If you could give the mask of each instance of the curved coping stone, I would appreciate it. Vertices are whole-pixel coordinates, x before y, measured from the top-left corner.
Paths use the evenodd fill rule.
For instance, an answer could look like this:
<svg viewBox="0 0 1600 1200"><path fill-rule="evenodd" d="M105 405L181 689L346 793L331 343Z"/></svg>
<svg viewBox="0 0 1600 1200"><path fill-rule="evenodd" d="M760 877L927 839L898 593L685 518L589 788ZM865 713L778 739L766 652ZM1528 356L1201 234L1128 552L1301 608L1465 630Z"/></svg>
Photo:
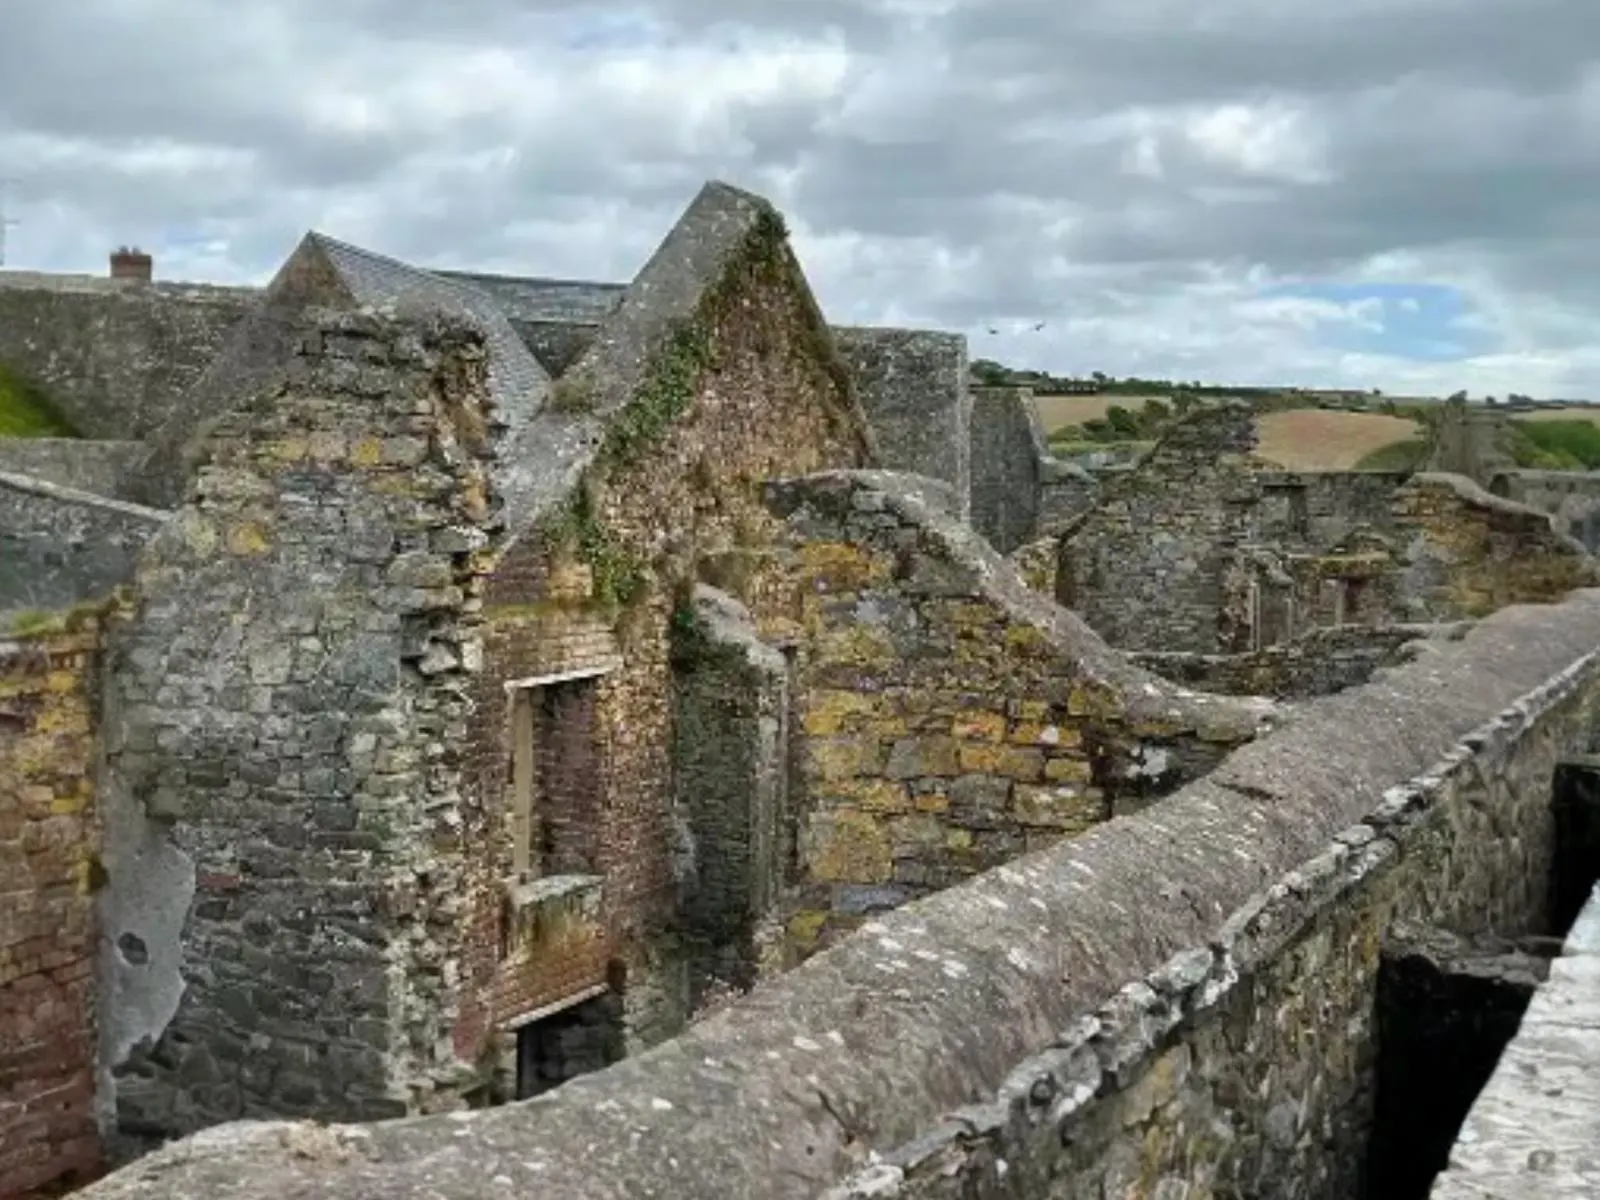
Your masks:
<svg viewBox="0 0 1600 1200"><path fill-rule="evenodd" d="M1359 825L1372 837L1426 794L1429 781L1522 734L1554 700L1600 677L1600 591L1589 590L1554 605L1504 608L1437 652L1367 685L1305 704L1287 726L1234 752L1215 772L1164 802L897 910L663 1045L530 1101L493 1109L332 1128L303 1122L235 1123L174 1143L79 1193L87 1200L273 1200L330 1195L350 1200L465 1200L504 1194L554 1200L814 1197L853 1174L869 1184L888 1156L991 1119L1016 1073L1108 1006L1162 987L1228 983L1215 977L1214 946L1250 934L1255 911L1304 873L1325 869L1330 847Z"/></svg>

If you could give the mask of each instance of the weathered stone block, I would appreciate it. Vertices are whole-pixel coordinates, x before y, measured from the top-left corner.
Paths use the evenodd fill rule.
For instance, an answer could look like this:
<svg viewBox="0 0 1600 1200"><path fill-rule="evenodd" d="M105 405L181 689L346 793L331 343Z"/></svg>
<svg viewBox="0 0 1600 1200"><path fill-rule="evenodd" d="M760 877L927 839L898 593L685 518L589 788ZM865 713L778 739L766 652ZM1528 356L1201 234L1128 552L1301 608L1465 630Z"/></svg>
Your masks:
<svg viewBox="0 0 1600 1200"><path fill-rule="evenodd" d="M876 884L889 882L893 875L893 845L881 822L870 814L848 809L838 809L812 814L806 821L806 857L812 877L823 882Z"/></svg>

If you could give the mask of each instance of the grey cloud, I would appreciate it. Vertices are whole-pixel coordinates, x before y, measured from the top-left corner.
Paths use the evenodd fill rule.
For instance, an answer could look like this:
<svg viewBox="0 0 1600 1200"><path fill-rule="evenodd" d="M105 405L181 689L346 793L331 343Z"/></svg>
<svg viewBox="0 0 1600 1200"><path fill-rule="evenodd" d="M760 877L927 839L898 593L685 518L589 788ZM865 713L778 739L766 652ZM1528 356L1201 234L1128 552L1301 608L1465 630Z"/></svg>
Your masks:
<svg viewBox="0 0 1600 1200"><path fill-rule="evenodd" d="M1600 13L1591 0L1344 0L959 0L945 13L904 0L822 0L766 4L673 0L626 5L587 0L244 0L225 6L148 2L139 11L105 0L17 5L0 40L0 175L17 175L41 246L136 233L225 241L232 273L258 278L312 225L432 264L626 277L705 177L720 176L772 194L828 255L814 273L825 303L859 321L890 310L974 330L1041 319L1102 335L1130 370L1230 362L1225 329L1210 352L1189 333L1136 344L1141 311L1171 313L1212 278L1346 276L1375 255L1404 250L1496 289L1500 303L1538 299L1542 318L1543 345L1568 347L1597 306L1592 290L1600 248ZM829 39L852 54L840 87L764 88L759 77L726 95L692 76L631 97L602 89L585 65L619 53L647 63L650 39L736 49L730 72L779 46ZM1223 103L1276 106L1293 117L1289 147L1308 171L1257 169L1197 143L1183 122ZM467 54L510 56L534 89L559 79L558 94L520 95L514 78L482 102L458 66ZM230 151L221 164L130 174L118 157L154 142ZM312 119L333 85L374 105L372 122ZM1081 365L1097 348L1041 338L1014 346L1058 366ZM408 86L449 79L432 101L415 100ZM710 105L705 123L686 133L679 117ZM1129 170L1140 144L1159 173ZM68 157L41 152L53 142L78 148Z"/></svg>

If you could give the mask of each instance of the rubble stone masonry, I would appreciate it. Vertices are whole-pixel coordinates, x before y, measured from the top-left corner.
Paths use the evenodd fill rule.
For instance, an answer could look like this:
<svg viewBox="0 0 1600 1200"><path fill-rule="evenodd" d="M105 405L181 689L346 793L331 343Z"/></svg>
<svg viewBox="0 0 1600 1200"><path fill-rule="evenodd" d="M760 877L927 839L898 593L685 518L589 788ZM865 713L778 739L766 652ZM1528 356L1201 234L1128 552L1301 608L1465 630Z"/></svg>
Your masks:
<svg viewBox="0 0 1600 1200"><path fill-rule="evenodd" d="M931 893L1149 802L1208 770L1229 748L1256 735L1264 703L1190 693L1127 665L1074 616L1033 592L977 533L929 505L914 476L837 472L773 485L772 504L788 521L795 622L803 630L795 684L796 729L803 742L798 759L799 895L788 927L793 950L802 955L876 911Z"/></svg>
<svg viewBox="0 0 1600 1200"><path fill-rule="evenodd" d="M481 557L494 535L484 470L486 410L482 337L460 326L311 311L280 381L208 431L188 501L141 558L133 610L109 629L106 701L105 855L102 1060L114 1071L118 1130L136 1142L236 1117L302 1113L372 1119L452 1102L458 1067L438 1027L449 1020L459 970L454 953L464 891L459 757L469 730L466 681L482 657L474 611Z"/></svg>
<svg viewBox="0 0 1600 1200"><path fill-rule="evenodd" d="M81 1181L99 1166L101 1155L95 1112L93 961L95 937L92 892L98 877L99 828L94 804L93 687L97 630L92 620L48 624L31 634L0 641L0 1197L13 1200L51 1182Z"/></svg>

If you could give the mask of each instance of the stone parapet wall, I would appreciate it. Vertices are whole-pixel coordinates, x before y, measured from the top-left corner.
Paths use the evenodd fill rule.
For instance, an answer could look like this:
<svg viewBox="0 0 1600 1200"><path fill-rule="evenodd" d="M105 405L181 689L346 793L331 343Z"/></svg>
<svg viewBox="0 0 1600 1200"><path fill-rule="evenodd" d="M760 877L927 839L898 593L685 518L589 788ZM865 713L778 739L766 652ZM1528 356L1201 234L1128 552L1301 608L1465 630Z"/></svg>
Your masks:
<svg viewBox="0 0 1600 1200"><path fill-rule="evenodd" d="M98 883L100 830L95 804L94 686L98 657L98 624L92 616L80 614L43 626L31 635L0 641L0 1197L12 1200L48 1186L86 1181L102 1160L96 1109L93 975L95 944L93 893Z"/></svg>
<svg viewBox="0 0 1600 1200"><path fill-rule="evenodd" d="M20 614L47 612L103 596L131 578L140 548L161 528L169 514L29 476L0 472L0 627Z"/></svg>
<svg viewBox="0 0 1600 1200"><path fill-rule="evenodd" d="M199 378L231 330L260 295L256 289L166 283L138 284L96 278L52 276L26 272L0 272L0 363L40 387L80 434L88 438L142 440L165 423L189 386Z"/></svg>
<svg viewBox="0 0 1600 1200"><path fill-rule="evenodd" d="M1199 655L1179 653L1143 653L1130 655L1133 662L1174 682L1206 692L1269 697L1288 700L1331 694L1367 682L1376 670L1406 662L1441 640L1453 640L1463 635L1470 623L1435 625L1332 626L1318 629L1257 651L1223 655Z"/></svg>
<svg viewBox="0 0 1600 1200"><path fill-rule="evenodd" d="M1370 1059L1371 977L1388 920L1410 915L1467 932L1518 929L1539 918L1550 835L1548 776L1557 756L1589 744L1599 696L1600 595L1584 591L1559 605L1502 610L1429 658L1353 691L1307 703L1289 726L1238 750L1212 774L1162 803L885 916L662 1047L571 1083L535 1104L353 1129L277 1124L228 1127L166 1150L86 1190L84 1200L258 1200L304 1191L380 1192L396 1200L468 1200L498 1178L552 1200L644 1194L811 1199L854 1173L842 1196L1001 1196L1077 1186L1180 1193L1188 1180L1313 1196L1352 1195L1345 1173L1359 1164L1360 1078Z"/></svg>
<svg viewBox="0 0 1600 1200"><path fill-rule="evenodd" d="M1433 1181L1430 1200L1483 1200L1487 1197L1576 1198L1600 1193L1600 997L1600 888L1597 884L1564 941L1561 954L1551 962L1548 978L1536 990L1515 1034L1465 1119L1445 1170Z"/></svg>
<svg viewBox="0 0 1600 1200"><path fill-rule="evenodd" d="M148 453L148 447L138 441L103 441L67 438L0 438L0 473L24 475L60 486L116 500L135 500L133 480Z"/></svg>

